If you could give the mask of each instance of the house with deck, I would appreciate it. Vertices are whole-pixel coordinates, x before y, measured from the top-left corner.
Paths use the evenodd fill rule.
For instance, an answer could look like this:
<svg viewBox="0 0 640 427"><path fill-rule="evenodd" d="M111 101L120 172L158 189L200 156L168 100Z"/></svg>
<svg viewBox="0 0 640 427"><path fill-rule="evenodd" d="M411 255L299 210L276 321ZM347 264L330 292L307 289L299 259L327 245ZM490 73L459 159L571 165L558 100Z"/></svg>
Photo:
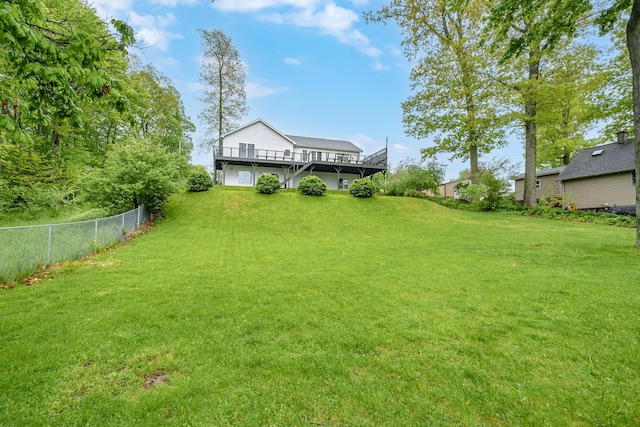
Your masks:
<svg viewBox="0 0 640 427"><path fill-rule="evenodd" d="M254 186L258 177L263 173L275 175L281 182L283 188L296 188L302 178L308 175L317 175L333 190L347 189L353 180L373 175L378 172L386 172L387 162L387 152L386 148L370 155L363 155L362 150L349 141L298 136L286 135L267 123L261 118L223 135L222 146L214 148L214 164L216 171L220 171L222 185L237 186Z"/></svg>
<svg viewBox="0 0 640 427"><path fill-rule="evenodd" d="M620 213L635 214L636 197L635 144L633 138L627 138L627 132L619 132L615 143L606 144L585 149L577 153L573 159L559 175L557 179L561 182L563 192L569 199L575 203L578 209L591 210L604 210Z"/></svg>

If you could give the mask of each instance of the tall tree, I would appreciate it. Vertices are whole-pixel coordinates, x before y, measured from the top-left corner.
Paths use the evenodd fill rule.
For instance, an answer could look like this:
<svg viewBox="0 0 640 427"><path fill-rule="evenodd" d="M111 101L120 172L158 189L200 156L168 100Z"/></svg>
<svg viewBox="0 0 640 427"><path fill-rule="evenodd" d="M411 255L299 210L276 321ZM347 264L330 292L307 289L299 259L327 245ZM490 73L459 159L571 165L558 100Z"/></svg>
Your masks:
<svg viewBox="0 0 640 427"><path fill-rule="evenodd" d="M484 20L489 12L489 2L482 0L470 0L457 10L452 9L448 0L395 0L374 13L365 13L365 18L372 22L386 22L394 19L404 35L403 43L408 60L416 62L410 74L411 85L415 94L402 104L403 118L407 134L419 138L425 138L433 134L435 145L422 150L423 156L430 157L442 152L452 153L453 158L469 159L472 176L478 173L478 156L504 144L504 122L500 108L500 88L493 79L497 62L488 47L481 43L481 34Z"/></svg>
<svg viewBox="0 0 640 427"><path fill-rule="evenodd" d="M493 45L502 51L502 62L517 57L524 57L526 65L526 78L519 86L519 91L522 95L523 113L522 117L525 137L525 171L523 200L525 205L532 206L537 203L535 190L537 159L537 130L540 95L540 75L543 61L558 44L566 41L566 37L553 31L552 22L562 22L567 17L583 18L587 9L578 7L564 14L559 13L555 7L556 0L523 1L515 0L500 0L493 6L488 27L494 37Z"/></svg>
<svg viewBox="0 0 640 427"><path fill-rule="evenodd" d="M596 145L602 138L587 139L586 134L597 123L606 119L611 108L608 107L608 81L610 74L603 63L598 63L597 58L603 54L592 45L586 44L580 45L573 43L550 53L545 69L541 72L537 118L538 144L537 167L555 167L567 165L575 153L586 147Z"/></svg>
<svg viewBox="0 0 640 427"><path fill-rule="evenodd" d="M632 95L633 79L629 53L626 44L626 22L621 19L616 22L615 27L611 32L611 36L616 55L608 64L607 70L608 74L607 85L605 93L606 95L602 103L602 109L607 111L608 119L604 131L607 139L612 140L616 138L616 133L625 130L633 134L633 100Z"/></svg>
<svg viewBox="0 0 640 427"><path fill-rule="evenodd" d="M246 101L245 82L246 72L237 50L232 43L231 39L220 30L199 30L201 37L201 44L203 51L203 60L200 73L200 79L204 86L203 93L201 99L205 105L204 110L199 114L199 118L205 122L209 136L205 138L204 143L208 148L222 147L222 135L236 126L238 121L247 113L248 109Z"/></svg>
<svg viewBox="0 0 640 427"><path fill-rule="evenodd" d="M626 21L626 44L629 54L633 80L632 94L633 104L633 118L635 142L635 168L636 176L640 176L640 0L605 0L601 1L589 0L529 0L525 2L518 0L499 0L495 5L492 20L494 27L499 28L505 39L509 40L508 44L511 55L518 55L530 47L543 42L552 48L557 41L565 37L574 37L582 24L586 12L595 10L596 21L603 33L612 31L620 20ZM546 19L534 22L528 37L521 34L508 37L509 28L516 22L520 22L518 10L524 3L527 10L548 12ZM640 248L640 181L636 180L636 217L638 221L635 246Z"/></svg>

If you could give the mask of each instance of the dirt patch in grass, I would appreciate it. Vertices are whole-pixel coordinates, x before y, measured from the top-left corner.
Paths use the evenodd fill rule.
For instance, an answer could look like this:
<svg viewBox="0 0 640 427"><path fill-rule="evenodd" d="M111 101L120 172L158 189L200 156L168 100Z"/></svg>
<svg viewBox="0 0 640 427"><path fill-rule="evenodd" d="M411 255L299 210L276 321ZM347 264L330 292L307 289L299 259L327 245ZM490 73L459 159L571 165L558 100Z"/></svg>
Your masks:
<svg viewBox="0 0 640 427"><path fill-rule="evenodd" d="M160 385L166 382L166 377L163 371L158 371L148 375L145 379L144 384L144 388L148 390Z"/></svg>

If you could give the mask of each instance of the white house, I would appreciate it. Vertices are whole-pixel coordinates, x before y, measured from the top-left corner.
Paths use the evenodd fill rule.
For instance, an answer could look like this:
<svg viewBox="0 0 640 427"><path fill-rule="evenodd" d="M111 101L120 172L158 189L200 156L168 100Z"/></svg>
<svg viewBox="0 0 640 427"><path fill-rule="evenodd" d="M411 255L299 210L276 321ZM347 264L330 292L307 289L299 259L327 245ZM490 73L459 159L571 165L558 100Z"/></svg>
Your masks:
<svg viewBox="0 0 640 427"><path fill-rule="evenodd" d="M387 153L386 148L370 156L363 156L361 150L351 142L345 141L285 135L261 119L259 119L223 135L222 148L216 147L214 151L215 169L221 172L223 185L238 186L254 186L258 176L264 173L276 175L280 180L284 188L295 188L304 176L315 175L321 178L327 185L329 189L346 189L353 180L386 171L387 161Z"/></svg>

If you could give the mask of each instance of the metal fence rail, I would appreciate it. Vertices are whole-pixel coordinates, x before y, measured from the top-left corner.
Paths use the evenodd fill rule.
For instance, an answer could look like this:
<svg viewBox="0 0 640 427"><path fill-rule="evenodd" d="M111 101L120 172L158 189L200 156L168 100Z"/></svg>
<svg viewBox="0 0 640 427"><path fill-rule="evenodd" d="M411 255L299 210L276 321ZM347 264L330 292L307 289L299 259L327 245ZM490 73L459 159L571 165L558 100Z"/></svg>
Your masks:
<svg viewBox="0 0 640 427"><path fill-rule="evenodd" d="M36 270L39 266L77 259L125 238L129 234L136 230L149 219L149 213L141 206L136 209L115 216L80 222L4 228L0 228L0 282L12 282L19 278L27 276Z"/></svg>

